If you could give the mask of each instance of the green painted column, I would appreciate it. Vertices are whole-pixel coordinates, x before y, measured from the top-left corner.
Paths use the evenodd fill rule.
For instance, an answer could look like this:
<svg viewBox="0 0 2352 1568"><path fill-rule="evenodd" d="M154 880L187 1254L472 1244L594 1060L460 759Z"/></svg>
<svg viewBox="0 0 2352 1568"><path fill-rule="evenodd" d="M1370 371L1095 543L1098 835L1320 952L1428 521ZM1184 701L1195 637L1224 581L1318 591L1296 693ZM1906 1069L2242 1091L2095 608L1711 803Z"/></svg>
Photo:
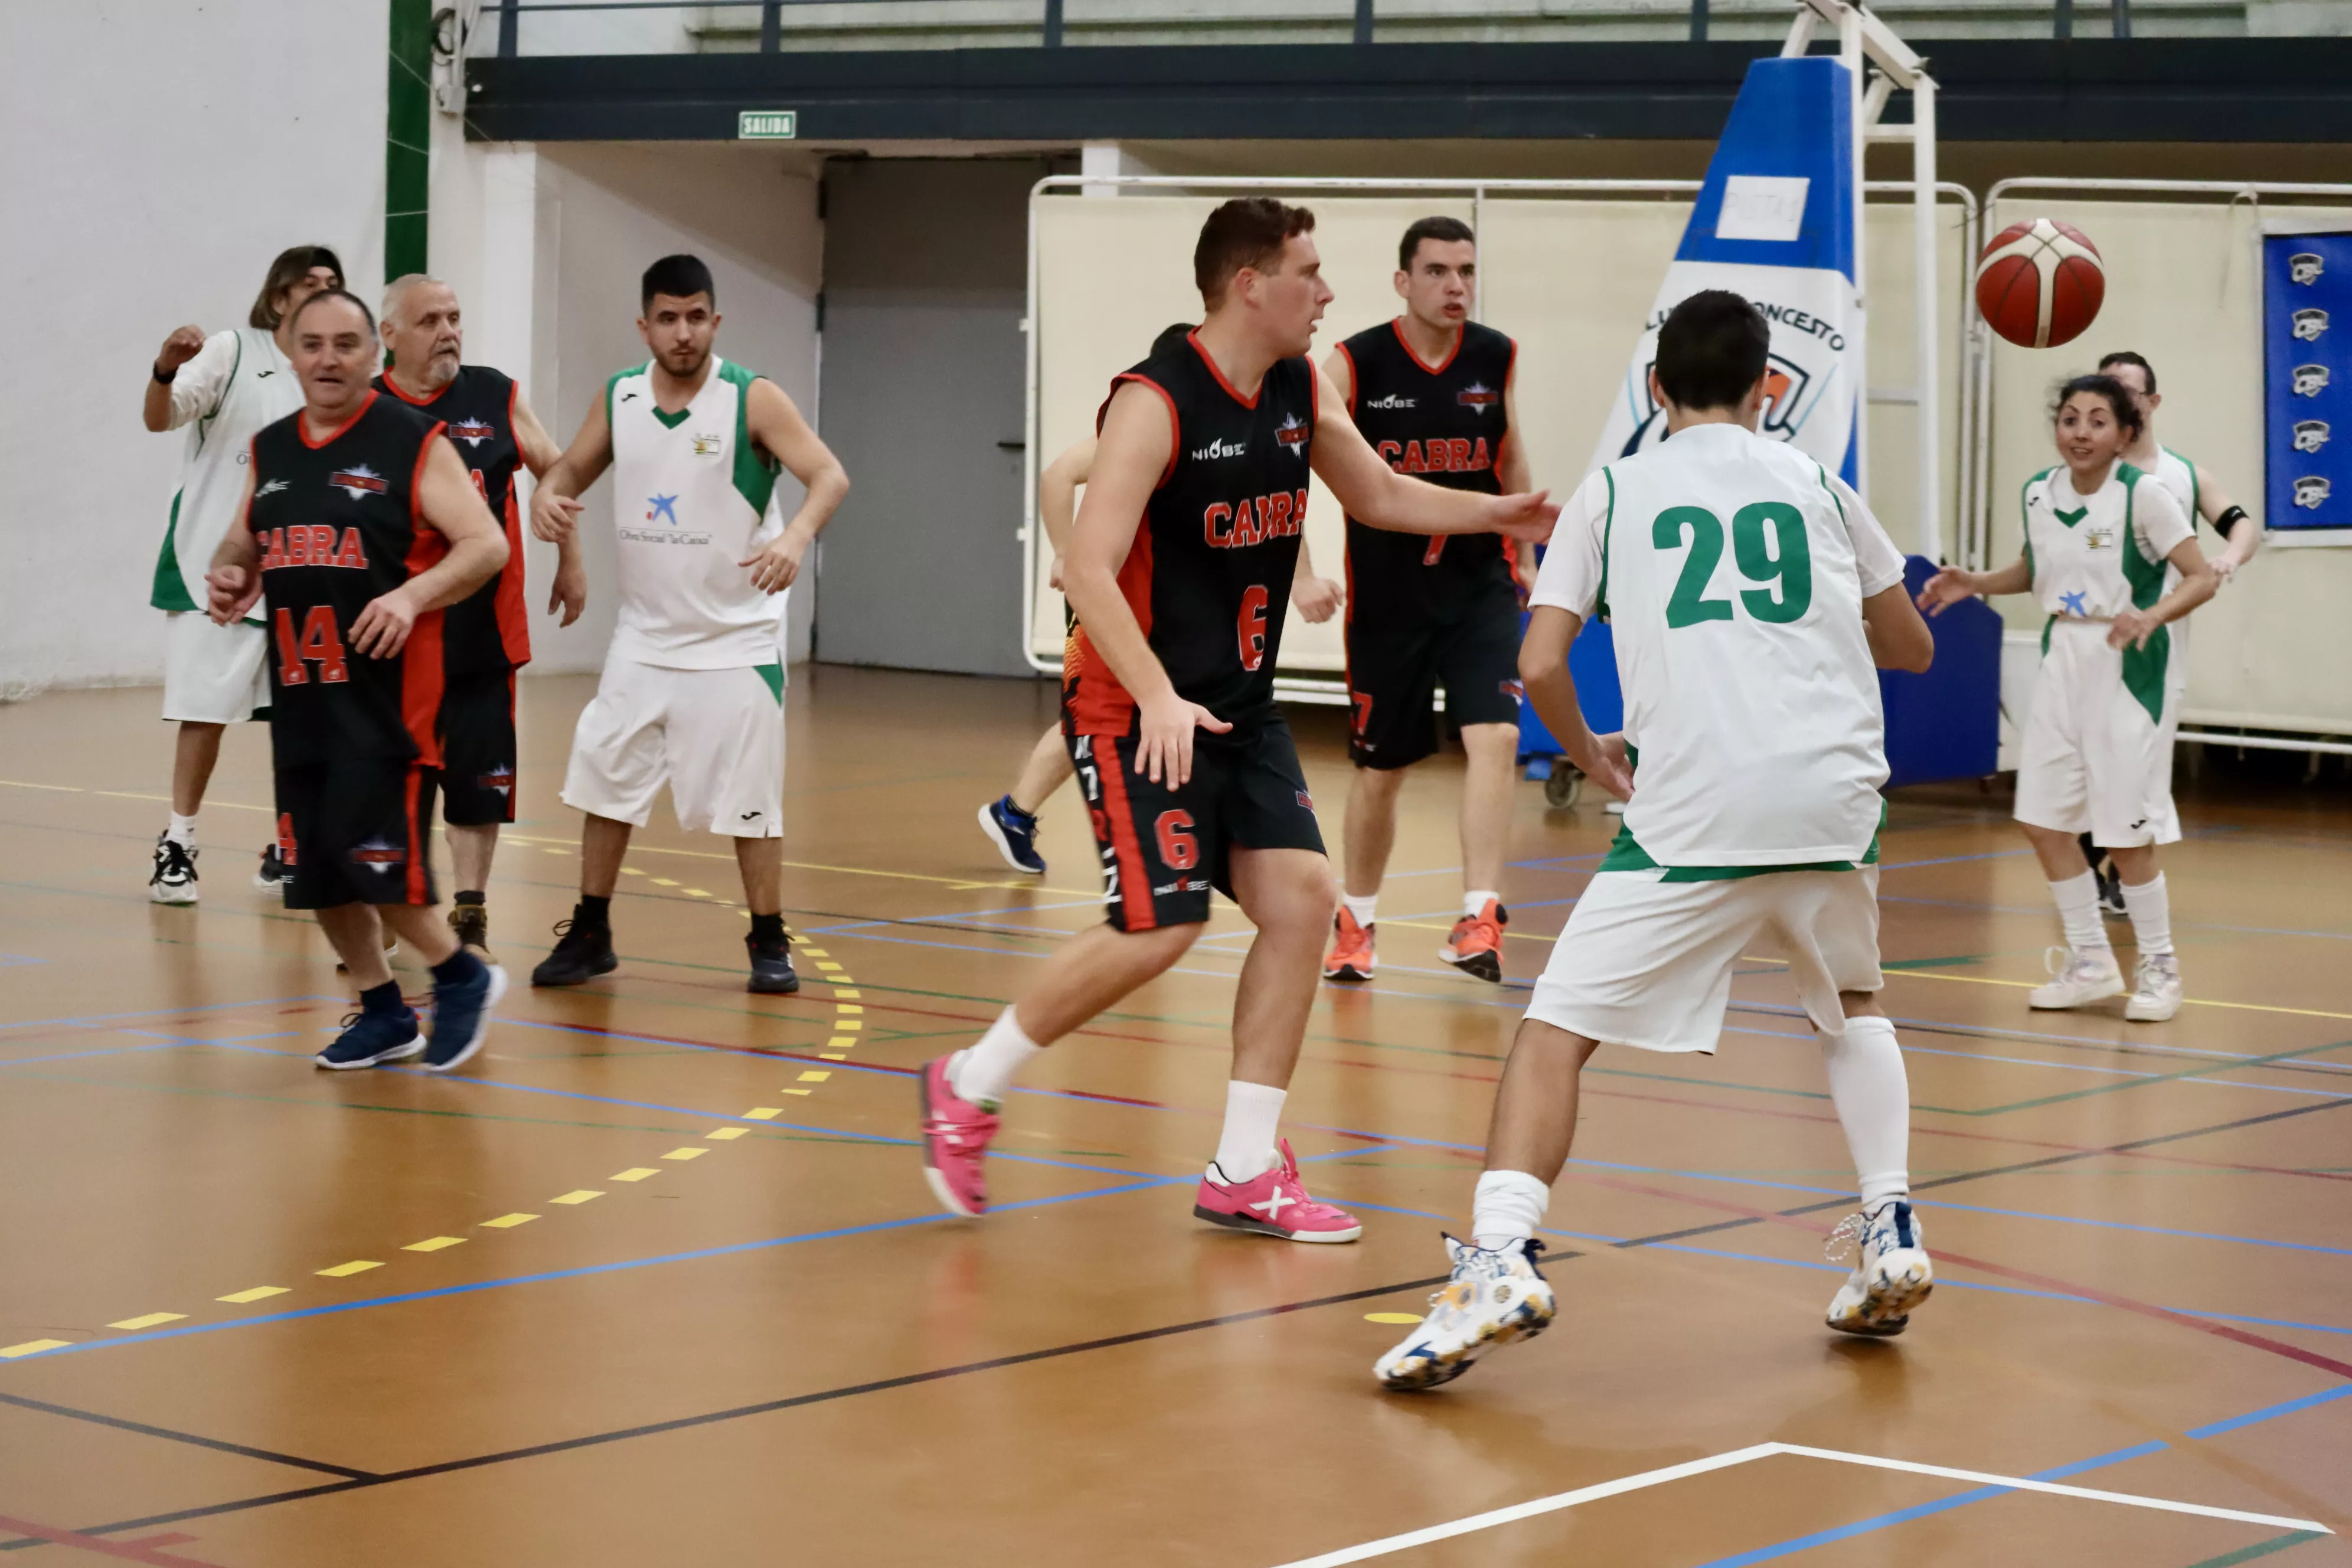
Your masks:
<svg viewBox="0 0 2352 1568"><path fill-rule="evenodd" d="M431 128L432 0L389 0L389 44L384 226L384 279L426 270Z"/></svg>

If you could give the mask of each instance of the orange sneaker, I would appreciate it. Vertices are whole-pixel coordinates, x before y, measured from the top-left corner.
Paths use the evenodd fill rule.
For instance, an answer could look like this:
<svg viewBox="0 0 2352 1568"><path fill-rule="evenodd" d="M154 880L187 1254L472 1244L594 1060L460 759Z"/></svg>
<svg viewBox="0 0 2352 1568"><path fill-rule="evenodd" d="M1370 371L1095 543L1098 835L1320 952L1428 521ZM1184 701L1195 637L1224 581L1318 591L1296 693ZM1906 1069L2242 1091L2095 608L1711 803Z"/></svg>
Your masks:
<svg viewBox="0 0 2352 1568"><path fill-rule="evenodd" d="M1349 982L1369 982L1374 971L1374 925L1360 925L1344 906L1337 912L1334 924L1335 939L1324 963L1323 975L1328 980Z"/></svg>
<svg viewBox="0 0 2352 1568"><path fill-rule="evenodd" d="M1504 931L1508 922L1507 912L1496 900L1489 900L1478 913L1463 917L1453 928L1448 942L1439 952L1443 961L1487 982L1500 983L1502 977L1501 960Z"/></svg>

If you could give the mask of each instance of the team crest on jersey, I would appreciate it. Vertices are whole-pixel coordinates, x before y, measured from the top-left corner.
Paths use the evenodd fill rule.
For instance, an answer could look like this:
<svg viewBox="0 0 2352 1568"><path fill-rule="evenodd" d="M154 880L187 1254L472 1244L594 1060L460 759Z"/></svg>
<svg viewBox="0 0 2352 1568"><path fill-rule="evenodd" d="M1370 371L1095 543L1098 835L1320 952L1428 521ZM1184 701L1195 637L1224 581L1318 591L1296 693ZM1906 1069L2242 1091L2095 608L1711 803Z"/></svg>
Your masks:
<svg viewBox="0 0 2352 1568"><path fill-rule="evenodd" d="M2299 253L2289 258L2290 279L2293 284L2304 286L2315 286L2325 270L2323 257L2315 253Z"/></svg>
<svg viewBox="0 0 2352 1568"><path fill-rule="evenodd" d="M394 843L380 836L355 846L349 854L352 861L363 867L379 870L389 870L405 864L408 858L406 846Z"/></svg>
<svg viewBox="0 0 2352 1568"><path fill-rule="evenodd" d="M1303 457L1306 453L1309 426L1294 413L1286 416L1283 423L1275 433L1278 446Z"/></svg>
<svg viewBox="0 0 2352 1568"><path fill-rule="evenodd" d="M388 490L388 481L362 464L331 473L327 481L330 487L344 490L352 500L357 500L370 494L383 494Z"/></svg>
<svg viewBox="0 0 2352 1568"><path fill-rule="evenodd" d="M697 457L707 457L718 455L721 447L721 437L715 434L694 434L691 438L693 455Z"/></svg>
<svg viewBox="0 0 2352 1568"><path fill-rule="evenodd" d="M2085 533L2085 549L2090 552L2103 552L2116 548L2116 531L2111 527L2095 527Z"/></svg>
<svg viewBox="0 0 2352 1568"><path fill-rule="evenodd" d="M496 792L502 796L510 798L515 778L514 770L507 767L499 767L478 776L476 783L478 787Z"/></svg>
<svg viewBox="0 0 2352 1568"><path fill-rule="evenodd" d="M272 479L264 483L257 488L255 494L257 500L271 495L289 490L290 487L287 481L280 479Z"/></svg>
<svg viewBox="0 0 2352 1568"><path fill-rule="evenodd" d="M1294 790L1297 804L1302 808L1311 812L1314 808L1312 800L1308 792L1305 790Z"/></svg>
<svg viewBox="0 0 2352 1568"><path fill-rule="evenodd" d="M1525 690L1523 683L1516 679L1506 679L1498 682L1498 689L1501 694L1510 699L1515 702L1525 701Z"/></svg>
<svg viewBox="0 0 2352 1568"><path fill-rule="evenodd" d="M447 433L451 438L467 442L470 447L478 448L483 442L494 439L497 434L495 428L487 422L475 419L467 419L450 423L447 427Z"/></svg>
<svg viewBox="0 0 2352 1568"><path fill-rule="evenodd" d="M2298 341L2315 342L2326 332L2329 322L2329 313L2323 309L2309 308L2294 310L2291 317L2292 336Z"/></svg>
<svg viewBox="0 0 2352 1568"><path fill-rule="evenodd" d="M2296 422L2293 428L2294 447L2297 452L2318 453L2330 440L2330 424L2321 420L2305 420Z"/></svg>
<svg viewBox="0 0 2352 1568"><path fill-rule="evenodd" d="M1475 383L1456 393L1456 401L1459 405L1470 408L1482 416L1490 408L1501 404L1501 394L1486 387L1480 383Z"/></svg>
<svg viewBox="0 0 2352 1568"><path fill-rule="evenodd" d="M2299 509L2317 510L2328 500L2332 492L2332 484L2328 478L2322 476L2303 476L2294 481L2294 505Z"/></svg>

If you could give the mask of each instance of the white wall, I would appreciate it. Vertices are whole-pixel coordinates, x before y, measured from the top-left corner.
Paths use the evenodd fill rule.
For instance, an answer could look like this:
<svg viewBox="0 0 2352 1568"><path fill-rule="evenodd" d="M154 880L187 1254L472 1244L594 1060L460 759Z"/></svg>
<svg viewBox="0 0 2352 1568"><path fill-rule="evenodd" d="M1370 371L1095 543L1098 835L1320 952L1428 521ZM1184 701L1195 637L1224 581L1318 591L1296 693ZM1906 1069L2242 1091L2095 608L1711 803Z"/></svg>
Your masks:
<svg viewBox="0 0 2352 1568"><path fill-rule="evenodd" d="M0 184L8 214L0 226L0 292L16 302L8 340L12 374L0 382L0 464L13 499L0 523L0 697L60 685L160 682L164 616L146 607L184 437L149 434L139 420L143 383L163 337L184 321L215 330L241 324L273 256L290 244L322 241L339 251L355 286L373 292L382 279L387 14L381 4L190 5L90 0L81 5L0 5Z"/></svg>

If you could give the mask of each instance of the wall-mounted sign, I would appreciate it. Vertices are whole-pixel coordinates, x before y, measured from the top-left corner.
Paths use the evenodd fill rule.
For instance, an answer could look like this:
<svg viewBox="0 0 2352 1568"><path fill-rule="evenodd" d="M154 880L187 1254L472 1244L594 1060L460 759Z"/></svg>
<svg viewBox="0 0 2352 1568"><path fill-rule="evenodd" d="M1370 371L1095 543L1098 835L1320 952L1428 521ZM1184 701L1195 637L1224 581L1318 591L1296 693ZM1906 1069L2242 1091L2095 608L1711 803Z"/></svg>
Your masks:
<svg viewBox="0 0 2352 1568"><path fill-rule="evenodd" d="M767 139L789 140L797 138L796 110L743 110L739 113L738 140Z"/></svg>
<svg viewBox="0 0 2352 1568"><path fill-rule="evenodd" d="M2263 521L2271 530L2352 529L2352 233L2265 236L2264 311L2266 508Z"/></svg>

